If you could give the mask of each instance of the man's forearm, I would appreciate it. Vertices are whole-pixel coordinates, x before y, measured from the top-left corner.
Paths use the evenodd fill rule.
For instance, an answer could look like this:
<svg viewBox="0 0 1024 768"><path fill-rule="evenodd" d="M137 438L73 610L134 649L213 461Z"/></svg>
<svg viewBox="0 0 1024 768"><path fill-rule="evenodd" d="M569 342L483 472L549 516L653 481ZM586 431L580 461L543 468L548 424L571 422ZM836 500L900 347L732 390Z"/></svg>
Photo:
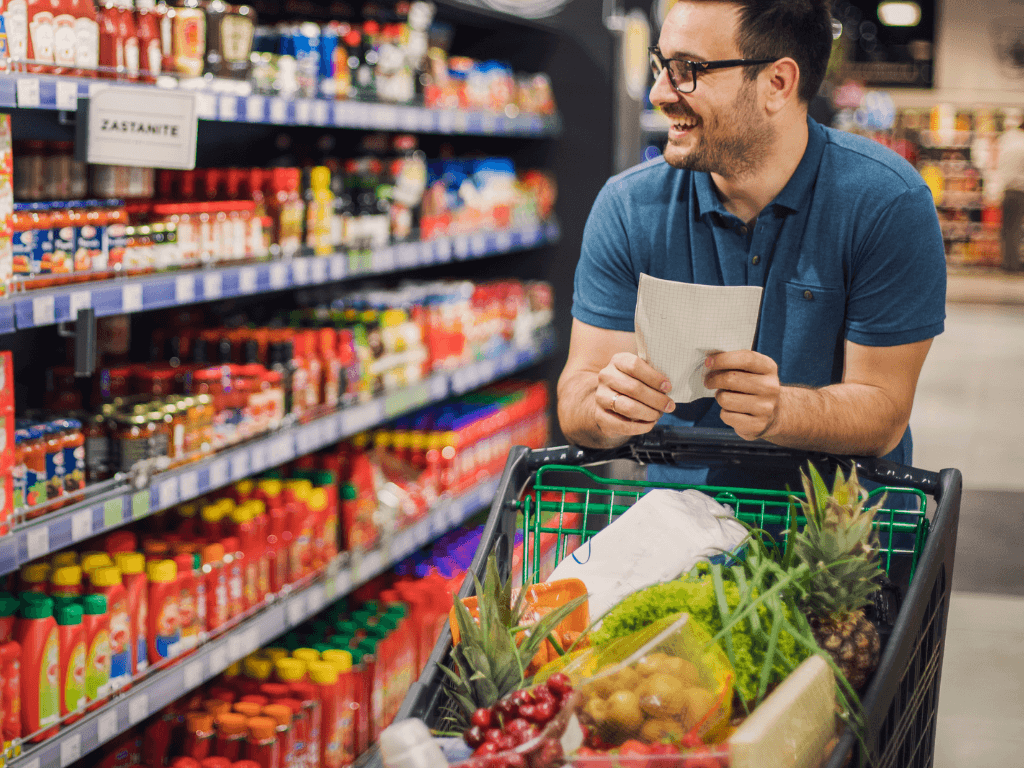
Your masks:
<svg viewBox="0 0 1024 768"><path fill-rule="evenodd" d="M600 428L596 419L596 392L598 384L598 374L587 371L580 371L568 377L563 376L559 381L557 391L559 424L564 435L572 444L593 448L614 448L628 441L628 436L620 436L608 437Z"/></svg>
<svg viewBox="0 0 1024 768"><path fill-rule="evenodd" d="M847 382L816 389L787 386L781 387L778 417L763 436L765 440L787 447L840 454L878 456L886 455L899 444L907 425L907 418L885 391L873 386Z"/></svg>

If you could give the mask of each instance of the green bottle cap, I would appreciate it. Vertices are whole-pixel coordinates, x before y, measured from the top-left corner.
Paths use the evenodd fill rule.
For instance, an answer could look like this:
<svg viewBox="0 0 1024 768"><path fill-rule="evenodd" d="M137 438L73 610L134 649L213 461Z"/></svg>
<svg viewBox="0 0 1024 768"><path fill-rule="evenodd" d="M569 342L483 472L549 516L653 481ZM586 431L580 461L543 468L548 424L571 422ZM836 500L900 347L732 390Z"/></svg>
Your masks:
<svg viewBox="0 0 1024 768"><path fill-rule="evenodd" d="M65 602L57 606L56 611L56 621L58 625L67 626L81 624L83 619L83 609L81 605L73 602Z"/></svg>
<svg viewBox="0 0 1024 768"><path fill-rule="evenodd" d="M29 591L19 593L18 598L22 606L29 603L38 603L52 599L44 593Z"/></svg>
<svg viewBox="0 0 1024 768"><path fill-rule="evenodd" d="M343 485L341 488L341 500L350 501L357 499L357 492L355 486L349 483Z"/></svg>
<svg viewBox="0 0 1024 768"><path fill-rule="evenodd" d="M350 620L343 620L335 622L335 629L340 634L351 636L355 635L359 628L357 623Z"/></svg>
<svg viewBox="0 0 1024 768"><path fill-rule="evenodd" d="M371 600L364 603L362 610L367 611L372 615L378 614L380 611L380 603L375 600Z"/></svg>
<svg viewBox="0 0 1024 768"><path fill-rule="evenodd" d="M382 622L366 628L366 639L372 640L376 642L383 639L390 634L391 630Z"/></svg>
<svg viewBox="0 0 1024 768"><path fill-rule="evenodd" d="M361 627L365 627L373 617L374 613L364 610L360 610L352 613L352 621Z"/></svg>
<svg viewBox="0 0 1024 768"><path fill-rule="evenodd" d="M90 594L83 597L82 601L83 611L84 615L101 615L107 613L107 600L105 595L97 594Z"/></svg>
<svg viewBox="0 0 1024 768"><path fill-rule="evenodd" d="M53 601L47 597L42 600L33 600L22 603L21 612L21 617L26 620L43 619L52 617L53 613Z"/></svg>
<svg viewBox="0 0 1024 768"><path fill-rule="evenodd" d="M14 616L17 612L20 604L19 600L9 593L0 593L0 618L4 618Z"/></svg>
<svg viewBox="0 0 1024 768"><path fill-rule="evenodd" d="M202 555L199 551L193 554L193 570L201 570L203 564L203 560Z"/></svg>
<svg viewBox="0 0 1024 768"><path fill-rule="evenodd" d="M347 650L352 640L352 636L345 634L334 634L327 639L332 648L338 649Z"/></svg>
<svg viewBox="0 0 1024 768"><path fill-rule="evenodd" d="M358 643L357 650L364 655L376 656L378 642L370 638L366 638Z"/></svg>
<svg viewBox="0 0 1024 768"><path fill-rule="evenodd" d="M267 471L260 475L260 479L264 479L283 480L284 478L282 472L278 470L271 470Z"/></svg>
<svg viewBox="0 0 1024 768"><path fill-rule="evenodd" d="M315 486L326 486L333 485L337 482L334 473L329 470L319 470L313 473L312 481Z"/></svg>
<svg viewBox="0 0 1024 768"><path fill-rule="evenodd" d="M322 655L326 651L333 650L334 646L329 642L324 642L322 643L316 643L311 646L312 648Z"/></svg>
<svg viewBox="0 0 1024 768"><path fill-rule="evenodd" d="M404 619L408 614L408 606L403 603L390 603L387 607L387 613L396 616L401 619Z"/></svg>

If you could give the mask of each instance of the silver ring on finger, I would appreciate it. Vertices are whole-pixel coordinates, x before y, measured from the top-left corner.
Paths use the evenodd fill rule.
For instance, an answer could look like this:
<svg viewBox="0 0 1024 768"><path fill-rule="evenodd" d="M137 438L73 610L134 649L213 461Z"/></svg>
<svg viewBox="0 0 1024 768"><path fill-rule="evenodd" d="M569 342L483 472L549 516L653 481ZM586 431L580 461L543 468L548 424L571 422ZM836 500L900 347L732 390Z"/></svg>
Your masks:
<svg viewBox="0 0 1024 768"><path fill-rule="evenodd" d="M616 401L620 394L621 393L615 393L611 401L610 408L612 412L618 413L616 409Z"/></svg>

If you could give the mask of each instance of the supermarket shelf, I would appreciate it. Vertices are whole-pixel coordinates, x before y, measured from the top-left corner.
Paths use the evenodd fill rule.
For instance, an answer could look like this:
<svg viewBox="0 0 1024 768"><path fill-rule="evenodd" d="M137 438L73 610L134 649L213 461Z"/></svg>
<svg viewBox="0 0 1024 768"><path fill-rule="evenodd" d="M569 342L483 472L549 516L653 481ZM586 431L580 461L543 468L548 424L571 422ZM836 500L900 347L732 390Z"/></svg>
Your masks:
<svg viewBox="0 0 1024 768"><path fill-rule="evenodd" d="M332 101L321 99L288 99L258 95L242 96L195 90L197 112L200 120L260 124L309 126L374 130L389 130L441 134L465 134L540 137L557 135L561 130L561 120L557 115L549 116L522 114L512 117L496 112L477 110L442 110L413 106L353 101ZM79 99L86 99L97 90L115 83L95 80L18 73L0 75L0 108L32 108L54 110L77 111ZM141 91L164 90L152 85L116 83L119 87L135 88Z"/></svg>
<svg viewBox="0 0 1024 768"><path fill-rule="evenodd" d="M541 360L554 349L554 333L548 328L538 333L532 345L512 348L494 358L463 366L453 373L437 373L417 384L353 407L346 408L304 424L288 427L185 467L143 478L132 487L127 483L104 494L67 507L16 529L11 535L0 540L0 575L12 572L26 563L204 494L335 443L400 415L492 382Z"/></svg>
<svg viewBox="0 0 1024 768"><path fill-rule="evenodd" d="M415 551L489 506L497 491L499 479L493 478L479 484L463 495L443 500L433 507L427 517L395 535L389 543L367 553L357 562L346 552L332 562L323 576L272 601L266 607L217 638L203 644L193 653L170 666L152 674L80 721L62 729L58 735L42 743L25 748L21 756L8 764L13 768L62 768L156 713L181 696L221 673L230 665L318 613L329 603L372 579Z"/></svg>
<svg viewBox="0 0 1024 768"><path fill-rule="evenodd" d="M556 242L561 234L556 222L527 228L436 238L432 240L399 244L376 250L365 257L341 253L320 257L303 257L260 263L106 280L60 288L34 290L16 294L0 303L0 334L76 320L79 309L92 307L97 317L187 305L195 303L311 286L441 264L484 258Z"/></svg>

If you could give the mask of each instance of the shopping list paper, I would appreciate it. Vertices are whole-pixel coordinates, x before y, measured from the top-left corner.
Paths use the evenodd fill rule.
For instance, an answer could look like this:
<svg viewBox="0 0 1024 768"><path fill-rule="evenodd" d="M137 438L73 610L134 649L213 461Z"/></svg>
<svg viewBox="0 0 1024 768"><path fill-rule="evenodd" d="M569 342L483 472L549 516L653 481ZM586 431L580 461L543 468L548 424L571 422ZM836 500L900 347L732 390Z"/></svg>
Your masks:
<svg viewBox="0 0 1024 768"><path fill-rule="evenodd" d="M706 372L704 361L710 353L752 349L758 322L762 291L760 286L723 286L703 285L664 280L641 273L635 313L635 331L639 357L669 377L672 387L669 394L676 403L687 403L700 398L714 396L714 391L706 388L703 382Z"/></svg>

